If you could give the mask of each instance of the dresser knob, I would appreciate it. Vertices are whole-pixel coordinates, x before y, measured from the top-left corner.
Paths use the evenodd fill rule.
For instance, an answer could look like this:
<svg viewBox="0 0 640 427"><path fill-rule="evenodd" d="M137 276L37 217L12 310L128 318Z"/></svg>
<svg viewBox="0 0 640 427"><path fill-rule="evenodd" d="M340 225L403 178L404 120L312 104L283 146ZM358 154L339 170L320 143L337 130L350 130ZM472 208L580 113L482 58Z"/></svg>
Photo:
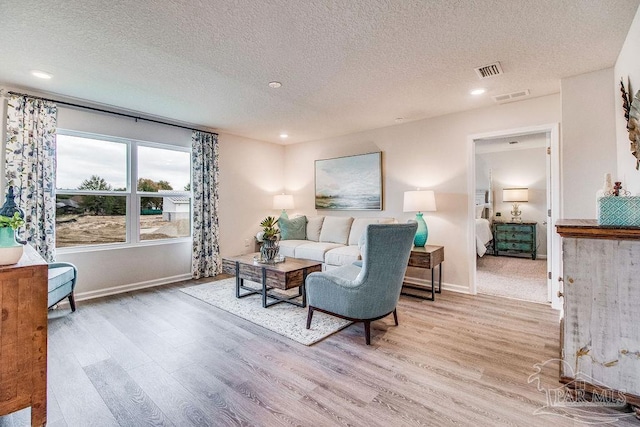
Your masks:
<svg viewBox="0 0 640 427"><path fill-rule="evenodd" d="M563 298L564 296L562 292L560 291L558 291L557 294L558 298Z"/></svg>

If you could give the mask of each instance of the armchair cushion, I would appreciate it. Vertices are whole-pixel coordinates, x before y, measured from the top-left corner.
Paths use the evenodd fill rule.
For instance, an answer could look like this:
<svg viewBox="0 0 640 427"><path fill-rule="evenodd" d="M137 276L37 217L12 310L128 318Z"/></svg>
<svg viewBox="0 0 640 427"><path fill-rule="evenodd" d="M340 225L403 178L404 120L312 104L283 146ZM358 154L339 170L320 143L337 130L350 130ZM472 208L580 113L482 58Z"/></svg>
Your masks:
<svg viewBox="0 0 640 427"><path fill-rule="evenodd" d="M68 296L72 311L75 311L75 301L73 293L74 291L77 279L77 269L72 263L56 262L54 263L50 263L48 267L48 307L51 307L59 302Z"/></svg>

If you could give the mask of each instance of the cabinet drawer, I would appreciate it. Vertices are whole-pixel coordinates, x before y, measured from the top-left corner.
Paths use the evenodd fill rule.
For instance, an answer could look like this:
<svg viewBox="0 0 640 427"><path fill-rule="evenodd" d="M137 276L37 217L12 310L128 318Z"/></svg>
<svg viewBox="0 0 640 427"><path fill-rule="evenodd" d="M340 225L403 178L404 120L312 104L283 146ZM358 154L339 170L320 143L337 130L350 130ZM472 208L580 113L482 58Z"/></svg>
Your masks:
<svg viewBox="0 0 640 427"><path fill-rule="evenodd" d="M530 233L508 232L500 231L496 233L497 239L501 241L512 241L525 242L529 242L533 241L533 235Z"/></svg>
<svg viewBox="0 0 640 427"><path fill-rule="evenodd" d="M533 248L531 243L521 242L513 242L497 241L497 250L502 250L506 251L513 250L531 252Z"/></svg>
<svg viewBox="0 0 640 427"><path fill-rule="evenodd" d="M514 233L512 232L525 233L530 233L533 231L533 227L531 225L503 224L499 224L497 225L496 226L496 231L501 232L509 232Z"/></svg>

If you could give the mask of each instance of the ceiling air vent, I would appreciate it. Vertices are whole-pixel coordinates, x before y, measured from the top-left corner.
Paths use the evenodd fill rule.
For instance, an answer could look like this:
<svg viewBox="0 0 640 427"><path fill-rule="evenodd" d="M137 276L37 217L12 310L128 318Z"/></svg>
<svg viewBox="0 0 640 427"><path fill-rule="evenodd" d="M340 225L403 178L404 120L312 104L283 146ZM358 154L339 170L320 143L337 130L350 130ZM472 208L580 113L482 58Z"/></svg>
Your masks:
<svg viewBox="0 0 640 427"><path fill-rule="evenodd" d="M483 79L503 74L503 72L499 62L494 63L490 64L476 68L475 67L475 71L480 79Z"/></svg>
<svg viewBox="0 0 640 427"><path fill-rule="evenodd" d="M530 91L528 89L505 94L497 95L493 96L494 101L498 103L503 103L511 101L514 101L519 99L524 98L530 95Z"/></svg>

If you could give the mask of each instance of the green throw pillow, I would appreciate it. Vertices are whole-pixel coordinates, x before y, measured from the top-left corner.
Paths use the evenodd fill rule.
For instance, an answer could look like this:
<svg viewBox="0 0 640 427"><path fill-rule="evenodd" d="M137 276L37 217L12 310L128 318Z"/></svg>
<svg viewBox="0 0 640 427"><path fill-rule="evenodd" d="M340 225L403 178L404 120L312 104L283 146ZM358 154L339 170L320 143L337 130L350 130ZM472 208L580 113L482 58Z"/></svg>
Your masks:
<svg viewBox="0 0 640 427"><path fill-rule="evenodd" d="M306 225L307 221L306 216L300 216L292 219L289 219L281 217L278 220L278 226L280 230L281 240L306 240Z"/></svg>

